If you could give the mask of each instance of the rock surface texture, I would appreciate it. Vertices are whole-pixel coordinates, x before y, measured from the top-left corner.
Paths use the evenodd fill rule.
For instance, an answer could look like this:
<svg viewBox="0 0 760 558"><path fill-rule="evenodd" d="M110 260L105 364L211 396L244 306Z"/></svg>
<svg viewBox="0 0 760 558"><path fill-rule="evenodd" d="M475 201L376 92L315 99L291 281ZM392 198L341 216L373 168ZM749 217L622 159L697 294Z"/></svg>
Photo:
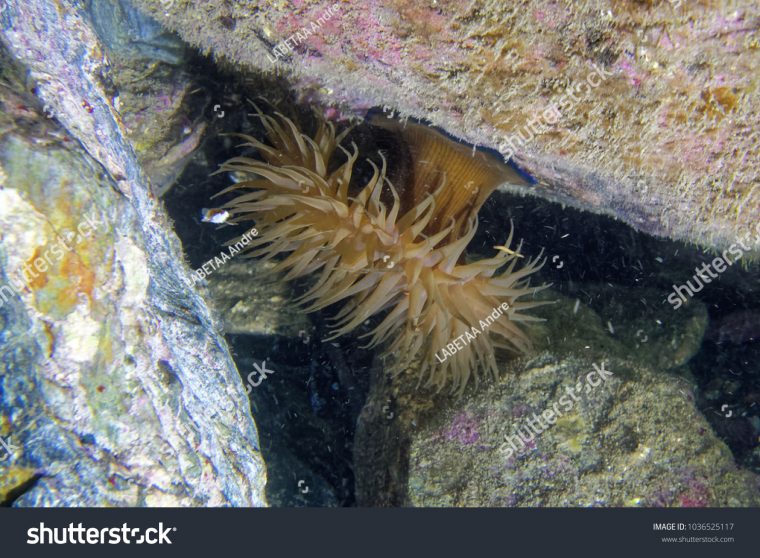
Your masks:
<svg viewBox="0 0 760 558"><path fill-rule="evenodd" d="M308 99L321 99L336 114L361 114L372 106L384 106L398 114L424 119L473 144L493 148L535 177L536 183L522 191L620 219L645 232L723 250L752 227L760 212L757 160L760 114L757 75L760 58L759 15L753 0L696 2L612 0L580 2L474 0L469 2L402 0L359 2L301 0L297 2L134 0L167 27L177 31L190 44L240 66L285 74Z"/></svg>
<svg viewBox="0 0 760 558"><path fill-rule="evenodd" d="M12 452L0 461L0 501L19 506L165 506L264 505L265 471L246 394L216 320L193 285L178 242L129 141L108 85L109 62L82 1L11 1L3 3L1 41L14 60L2 58L0 137L0 271L2 336L0 372L0 437L11 442ZM42 104L26 92L33 86Z"/></svg>
<svg viewBox="0 0 760 558"><path fill-rule="evenodd" d="M760 476L736 465L730 449L716 435L696 402L695 382L686 363L701 342L707 323L705 308L697 304L654 334L642 335L641 322L664 319L666 314L648 304L657 294L645 289L631 289L597 310L552 293L558 303L544 309L552 319L533 328L536 352L506 364L499 382L468 391L461 399L439 395L425 403L411 398L387 382L376 381L358 424L355 448L358 502L363 505L460 506L500 507L571 506L721 507L756 506L760 503ZM629 300L628 312L621 314L618 303ZM606 326L614 320L614 333Z"/></svg>
<svg viewBox="0 0 760 558"><path fill-rule="evenodd" d="M411 445L408 490L409 504L416 506L579 506L714 507L758 506L760 477L736 467L730 451L713 433L705 418L694 405L688 382L641 367L635 367L616 361L598 363L570 360L547 362L531 362L517 376L509 375L494 389L481 392L464 406L441 412L440 420L419 432ZM596 374L594 364L601 371L604 381Z"/></svg>

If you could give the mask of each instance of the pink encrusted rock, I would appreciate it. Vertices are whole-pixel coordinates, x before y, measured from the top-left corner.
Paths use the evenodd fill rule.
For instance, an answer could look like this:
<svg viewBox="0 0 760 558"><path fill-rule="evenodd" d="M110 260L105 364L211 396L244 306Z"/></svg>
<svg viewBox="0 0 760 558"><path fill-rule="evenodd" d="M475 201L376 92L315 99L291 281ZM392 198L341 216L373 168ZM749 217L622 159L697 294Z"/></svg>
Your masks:
<svg viewBox="0 0 760 558"><path fill-rule="evenodd" d="M756 3L746 0L729 4L682 2L616 2L559 4L549 0L532 0L527 6L484 0L463 3L453 0L421 3L417 0L263 3L252 10L249 3L216 0L202 3L184 1L134 0L140 6L193 45L243 66L284 74L298 91L315 92L324 104L361 116L368 107L388 105L404 116L420 117L473 144L497 149L536 178L534 186L512 189L618 218L644 232L716 248L726 248L759 217L760 207L756 159L760 109L754 73L760 62ZM290 55L271 64L272 48L293 33L317 21L332 6L336 12ZM562 117L548 120L540 116L557 105Z"/></svg>

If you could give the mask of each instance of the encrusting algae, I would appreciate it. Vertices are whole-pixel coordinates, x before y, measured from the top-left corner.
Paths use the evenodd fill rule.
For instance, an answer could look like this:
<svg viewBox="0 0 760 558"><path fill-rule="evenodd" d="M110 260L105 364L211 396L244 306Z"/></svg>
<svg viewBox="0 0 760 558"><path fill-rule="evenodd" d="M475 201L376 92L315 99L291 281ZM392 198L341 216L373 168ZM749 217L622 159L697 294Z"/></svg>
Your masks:
<svg viewBox="0 0 760 558"><path fill-rule="evenodd" d="M344 304L332 320L329 340L347 334L374 315L385 314L368 336L367 348L383 345L395 359L393 370L399 373L418 361L419 380L439 390L446 386L460 395L472 377L477 380L480 372L498 377L494 348L518 353L528 350L531 342L517 324L539 320L521 312L545 302L517 300L545 287L529 288L527 277L539 268L537 257L516 270L519 254L509 249L512 233L494 257L466 264L463 252L477 230L478 211L493 190L505 181L524 181L515 171L469 149L424 126L383 121L375 124L394 135L411 156L397 185L389 181L385 156L380 166L368 161L374 171L370 179L358 189L352 185L352 174L359 151L354 143L350 152L340 144L349 130L337 135L333 124L318 117L318 128L313 138L301 132L294 122L279 113L268 116L255 107L266 131L268 144L246 135L244 146L255 148L264 160L236 156L222 164L219 171L246 177L216 195L234 192L238 195L222 207L230 213L229 223L254 222L261 236L250 243L245 256L267 260L283 255L272 272L282 272L286 281L318 273L317 281L296 301L310 313L339 302ZM467 346L442 360L435 354L456 339L474 337ZM474 336L473 328L500 306L504 316L489 323L488 330ZM347 160L329 173L330 163L336 163L336 149L341 149Z"/></svg>

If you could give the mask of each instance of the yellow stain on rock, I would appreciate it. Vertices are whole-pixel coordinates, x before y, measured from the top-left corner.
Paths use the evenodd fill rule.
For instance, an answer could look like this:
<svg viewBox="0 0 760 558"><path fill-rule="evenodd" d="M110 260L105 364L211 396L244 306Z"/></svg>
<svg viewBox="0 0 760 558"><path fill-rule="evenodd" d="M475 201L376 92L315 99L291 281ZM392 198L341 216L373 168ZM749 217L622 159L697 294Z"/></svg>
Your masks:
<svg viewBox="0 0 760 558"><path fill-rule="evenodd" d="M34 478L36 471L30 468L13 466L6 468L0 478L0 502L4 502L8 500L10 495L17 489L18 489Z"/></svg>
<svg viewBox="0 0 760 558"><path fill-rule="evenodd" d="M722 119L736 108L738 100L731 88L722 86L707 89L702 92L701 97L705 104L699 109L704 115L710 118L715 118Z"/></svg>
<svg viewBox="0 0 760 558"><path fill-rule="evenodd" d="M587 437L583 433L585 422L578 414L560 417L555 424L555 432L559 437L566 438L560 443L560 447L563 447L576 454L581 452L583 448L583 443Z"/></svg>
<svg viewBox="0 0 760 558"><path fill-rule="evenodd" d="M26 284L34 294L37 307L41 312L60 317L69 313L79 303L80 295L85 295L92 303L96 274L77 252L64 249L59 258L51 257L51 246L58 240L53 240L44 245L38 246L26 263L28 269L34 272L29 274L30 279ZM48 255L47 261L42 256ZM84 245L85 250L91 247Z"/></svg>

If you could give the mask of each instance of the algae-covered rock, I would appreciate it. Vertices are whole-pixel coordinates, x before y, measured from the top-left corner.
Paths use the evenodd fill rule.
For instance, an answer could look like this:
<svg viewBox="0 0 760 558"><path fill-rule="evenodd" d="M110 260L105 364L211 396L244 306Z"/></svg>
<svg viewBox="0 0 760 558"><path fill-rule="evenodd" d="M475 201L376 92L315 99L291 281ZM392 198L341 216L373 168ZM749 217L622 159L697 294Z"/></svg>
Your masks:
<svg viewBox="0 0 760 558"><path fill-rule="evenodd" d="M582 348L582 353L600 358L616 357L629 359L648 366L655 370L674 370L688 363L700 348L708 325L708 315L704 304L694 300L677 313L662 305L663 292L652 288L633 288L603 284L589 284L583 286L583 303L579 297L574 300L558 296L554 305L536 312L548 321L545 326L536 328L536 347L544 349L555 356L577 355Z"/></svg>
<svg viewBox="0 0 760 558"><path fill-rule="evenodd" d="M239 66L287 76L304 95L334 107L333 113L361 114L372 106L425 120L470 143L494 148L534 176L538 183L519 190L615 217L644 232L723 250L751 230L760 213L757 159L760 117L757 75L760 56L756 2L641 2L613 0L559 3L549 0L501 1L346 1L260 2L133 0L170 29L175 30L189 43ZM755 255L760 240L753 235Z"/></svg>
<svg viewBox="0 0 760 558"><path fill-rule="evenodd" d="M231 261L208 276L202 283L208 285L208 295L222 319L225 333L232 334L263 335L277 335L298 338L307 343L312 333L312 326L305 314L288 312L289 292L286 285L271 275L272 263L254 267L249 262Z"/></svg>
<svg viewBox="0 0 760 558"><path fill-rule="evenodd" d="M561 362L528 364L516 375L508 375L498 385L477 394L465 403L442 410L434 421L414 434L410 448L408 490L408 503L418 506L755 506L760 502L760 476L736 468L730 450L716 437L696 406L689 384L679 378L614 360L596 363L589 360L568 359Z"/></svg>
<svg viewBox="0 0 760 558"><path fill-rule="evenodd" d="M32 1L4 4L2 45L15 59L2 52L0 96L0 343L0 436L14 451L0 455L0 496L5 506L139 506L264 505L265 473L249 403L217 321L193 285L178 242L143 173L102 79L107 63L81 3ZM45 106L30 95L22 74L27 72Z"/></svg>
<svg viewBox="0 0 760 558"><path fill-rule="evenodd" d="M686 312L677 313L654 303L663 295L652 289L624 289L611 293L603 284L583 289L593 307L550 291L539 296L557 301L535 312L549 319L530 328L536 346L533 353L505 364L499 381L468 391L461 399L418 392L377 379L360 419L356 441L357 497L365 504L432 506L747 506L760 503L760 476L737 467L730 449L718 438L696 404L695 387L688 364L702 341L707 325L705 307L695 302Z"/></svg>
<svg viewBox="0 0 760 558"><path fill-rule="evenodd" d="M189 56L185 44L153 19L133 7L128 0L88 2L88 12L94 29L108 59L108 66L103 78L106 82L114 108L121 119L128 138L136 153L145 173L152 182L154 192L162 194L169 188L184 168L200 142L207 128L200 105L209 103L209 99L196 94L197 102L191 102L192 90L199 94L202 89L185 69Z"/></svg>

